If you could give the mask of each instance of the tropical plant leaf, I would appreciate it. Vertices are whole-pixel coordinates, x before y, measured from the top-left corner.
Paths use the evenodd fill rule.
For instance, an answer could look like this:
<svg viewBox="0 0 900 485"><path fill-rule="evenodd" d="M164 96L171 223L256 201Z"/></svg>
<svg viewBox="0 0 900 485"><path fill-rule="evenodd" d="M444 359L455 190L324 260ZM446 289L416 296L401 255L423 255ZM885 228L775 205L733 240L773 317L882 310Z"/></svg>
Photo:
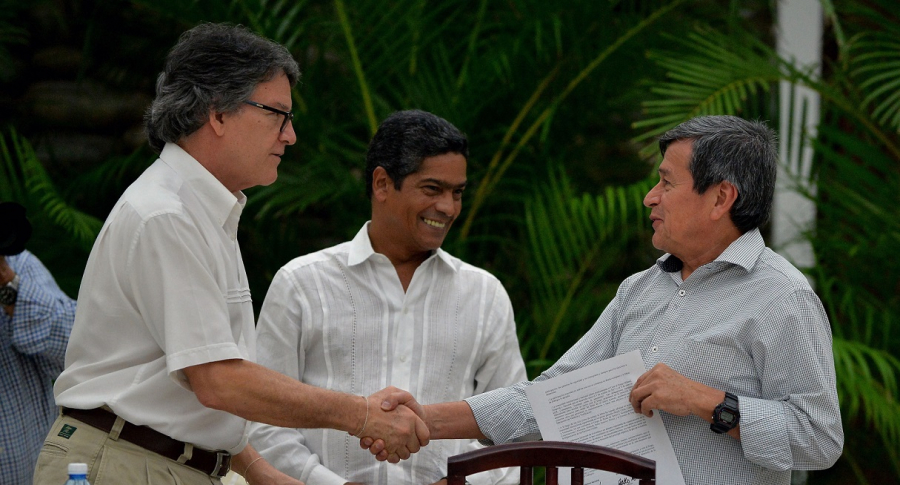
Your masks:
<svg viewBox="0 0 900 485"><path fill-rule="evenodd" d="M770 95L776 82L783 78L783 67L773 61L776 57L770 47L746 34L725 34L708 28L699 28L683 37L667 36L681 49L677 54L673 51L651 51L647 56L666 70L670 80L651 89L662 99L649 100L643 103L646 119L633 123L633 127L644 130L634 141L646 144L641 154L649 158L655 151L655 145L646 143L678 124L696 116L712 114L727 114L751 117L760 114L758 108L761 99ZM735 35L742 41L735 42Z"/></svg>
<svg viewBox="0 0 900 485"><path fill-rule="evenodd" d="M3 179L2 194L4 200L13 200L28 206L37 205L48 218L67 232L85 249L89 250L102 225L100 220L69 206L57 192L52 181L43 166L37 158L31 145L26 138L20 137L14 128L10 128L8 137L0 135L0 154L3 158L3 170L0 174L0 179Z"/></svg>
<svg viewBox="0 0 900 485"><path fill-rule="evenodd" d="M866 94L863 102L871 111L872 115L879 123L896 132L900 132L900 43L895 35L884 32L861 33L850 45L850 50L853 68L851 75L858 79L858 88Z"/></svg>
<svg viewBox="0 0 900 485"><path fill-rule="evenodd" d="M581 323L575 327L580 331L587 320L598 315L609 299L598 298L594 291L595 284L622 257L626 243L646 229L646 210L641 201L654 182L647 180L624 187L609 187L601 194L576 196L567 178L561 170L550 173L548 180L526 204L525 219L531 259L535 274L530 278L532 291L532 317L539 326L539 335L543 339L537 359L545 360L557 342L558 334L573 321Z"/></svg>

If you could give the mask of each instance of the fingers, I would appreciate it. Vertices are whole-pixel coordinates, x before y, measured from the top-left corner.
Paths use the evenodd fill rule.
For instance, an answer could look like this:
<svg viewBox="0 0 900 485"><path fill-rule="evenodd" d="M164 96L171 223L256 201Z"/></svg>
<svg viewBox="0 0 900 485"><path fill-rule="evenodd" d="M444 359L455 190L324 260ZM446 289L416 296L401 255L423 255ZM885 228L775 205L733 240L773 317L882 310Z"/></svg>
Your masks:
<svg viewBox="0 0 900 485"><path fill-rule="evenodd" d="M419 414L419 408L422 406L418 404L413 396L409 392L393 387L388 387L380 391L379 391L372 395L381 399L381 409L387 412L392 411L400 405L406 405Z"/></svg>
<svg viewBox="0 0 900 485"><path fill-rule="evenodd" d="M407 459L429 442L430 433L425 423L406 403L423 412L422 408L408 392L389 387L373 394L368 399L374 403L381 402L386 404L380 408L372 409L369 418L369 423L365 430L366 437L361 438L360 445L363 449L368 447L376 459L388 461L394 463ZM385 408L392 409L387 412Z"/></svg>
<svg viewBox="0 0 900 485"><path fill-rule="evenodd" d="M397 454L401 460L405 460L410 458L411 454L410 450L401 447L397 450Z"/></svg>
<svg viewBox="0 0 900 485"><path fill-rule="evenodd" d="M388 446L393 434L389 433L386 437L377 439L367 436L360 439L360 448L367 449L380 461L387 461L394 463L407 459L414 453L418 452L422 446L426 446L430 440L430 433L425 422L403 405L392 412L405 414L400 426L394 425L390 431L400 431L400 437L405 436L405 444ZM411 432L407 433L403 432L404 427L408 422ZM376 425L373 421L373 431Z"/></svg>

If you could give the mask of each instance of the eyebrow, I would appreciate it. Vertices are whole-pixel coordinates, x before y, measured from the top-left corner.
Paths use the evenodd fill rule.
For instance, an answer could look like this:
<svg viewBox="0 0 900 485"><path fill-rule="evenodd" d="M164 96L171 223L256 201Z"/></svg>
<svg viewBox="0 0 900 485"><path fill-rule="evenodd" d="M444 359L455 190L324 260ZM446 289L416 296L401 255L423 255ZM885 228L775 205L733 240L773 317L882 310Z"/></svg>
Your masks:
<svg viewBox="0 0 900 485"><path fill-rule="evenodd" d="M427 178L429 179L424 179L419 182L420 185L425 184L432 184L437 185L445 189L466 188L468 181L465 181L460 184L454 185L448 182L442 180L431 178Z"/></svg>

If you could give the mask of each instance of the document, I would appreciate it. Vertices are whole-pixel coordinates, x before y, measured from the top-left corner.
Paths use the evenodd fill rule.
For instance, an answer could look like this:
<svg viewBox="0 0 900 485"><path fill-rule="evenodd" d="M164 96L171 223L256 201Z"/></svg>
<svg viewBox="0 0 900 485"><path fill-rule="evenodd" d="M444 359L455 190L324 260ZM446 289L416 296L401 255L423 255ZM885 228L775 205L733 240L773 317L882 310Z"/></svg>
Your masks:
<svg viewBox="0 0 900 485"><path fill-rule="evenodd" d="M656 461L658 485L684 485L684 480L663 422L658 411L650 418L634 412L629 400L629 394L638 377L645 371L639 350L635 350L548 380L536 383L525 389L544 440L565 441L600 445L628 452ZM585 469L585 485L622 485L632 483L631 478L609 472ZM560 469L560 483L568 485L570 481L570 469Z"/></svg>

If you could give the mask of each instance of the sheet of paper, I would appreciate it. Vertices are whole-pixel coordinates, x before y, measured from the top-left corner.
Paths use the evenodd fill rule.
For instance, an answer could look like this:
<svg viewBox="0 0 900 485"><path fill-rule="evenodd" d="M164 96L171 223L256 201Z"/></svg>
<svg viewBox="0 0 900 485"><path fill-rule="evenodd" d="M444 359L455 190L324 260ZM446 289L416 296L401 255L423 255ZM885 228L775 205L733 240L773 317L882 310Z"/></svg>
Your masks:
<svg viewBox="0 0 900 485"><path fill-rule="evenodd" d="M543 439L594 444L617 449L655 460L657 465L657 485L684 485L684 480L662 420L657 411L651 418L635 413L629 401L629 394L638 377L645 371L639 351L636 350L526 387L526 394L533 408ZM632 482L626 477L608 472L585 470L585 485L622 485ZM560 469L560 483L569 485L569 469Z"/></svg>

